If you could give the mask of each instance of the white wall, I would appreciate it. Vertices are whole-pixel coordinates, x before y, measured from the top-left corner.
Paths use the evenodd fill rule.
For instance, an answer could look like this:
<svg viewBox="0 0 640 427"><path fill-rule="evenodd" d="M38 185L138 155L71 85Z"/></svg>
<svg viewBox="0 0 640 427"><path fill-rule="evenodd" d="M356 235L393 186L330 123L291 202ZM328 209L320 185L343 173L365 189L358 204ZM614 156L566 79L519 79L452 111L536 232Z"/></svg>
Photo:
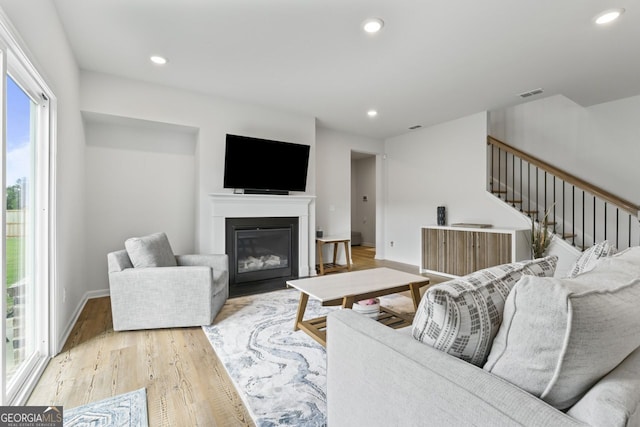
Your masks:
<svg viewBox="0 0 640 427"><path fill-rule="evenodd" d="M323 229L325 235L341 235L350 237L351 225L351 150L376 155L377 159L377 206L378 210L376 214L378 221L383 221L382 207L385 203L381 196L382 182L381 160L384 152L383 141L371 138L346 133L318 126L316 135L317 177L316 224ZM340 253L339 263L345 261L344 255ZM376 236L376 241L382 241L380 234ZM382 227L378 227L377 233L383 233ZM385 255L377 252L376 257L382 257Z"/></svg>
<svg viewBox="0 0 640 427"><path fill-rule="evenodd" d="M55 252L56 277L58 288L53 298L53 303L58 311L55 328L56 340L60 341L74 320L75 313L85 296L87 279L84 252L85 229L84 206L85 167L84 160L84 138L78 100L78 68L57 15L53 2L38 2L37 6L31 2L0 0L0 6L9 18L24 42L28 55L57 98L57 154L56 159L57 179L56 186L57 204L55 213L57 238ZM66 300L62 300L66 289Z"/></svg>
<svg viewBox="0 0 640 427"><path fill-rule="evenodd" d="M363 246L370 246L375 247L376 241L376 158L372 156L364 158L352 160L352 212L351 225L352 231L357 231L361 232L362 242Z"/></svg>
<svg viewBox="0 0 640 427"><path fill-rule="evenodd" d="M311 146L309 169L306 194L315 194L316 180L315 118L242 103L211 96L90 72L82 72L80 77L81 87L81 108L85 113L114 116L190 127L198 130L193 171L195 171L195 203L189 207L195 220L193 242L195 252L210 253L211 243L209 239L210 212L209 193L229 192L233 190L223 188L225 136L229 133L307 144ZM122 243L120 236L124 233L124 225L114 221L110 227L119 228L119 233L103 244L105 248L121 247ZM175 212L156 220L165 224L165 229L176 230L180 221ZM86 212L97 212L96 200L89 200ZM103 282L99 272L92 272L89 280ZM114 195L102 203L119 204L119 198ZM177 174L186 166L180 163L173 172ZM133 234L142 234L142 229L135 231L128 227ZM107 175L96 179L106 183ZM315 218L310 218L311 225L315 227ZM158 185L156 192L162 192L162 185ZM170 236L172 242L180 237ZM87 187L90 193L95 188ZM161 162L172 162L167 158ZM190 245L185 241L185 248ZM106 252L98 256L106 256Z"/></svg>
<svg viewBox="0 0 640 427"><path fill-rule="evenodd" d="M639 165L640 157L640 96L628 98L592 106L587 109L589 116L589 127L587 132L590 136L588 149L583 153L584 164L582 171L606 189L636 204L640 204L640 169Z"/></svg>
<svg viewBox="0 0 640 427"><path fill-rule="evenodd" d="M165 126L130 120L104 121L97 117L85 118L86 147L87 223L87 240L86 247L87 265L92 274L92 279L88 284L89 289L98 291L108 289L108 277L105 253L125 248L123 244L127 238L162 231L167 234L174 253L179 254L194 253L195 247L196 166L195 151L197 136L196 129Z"/></svg>
<svg viewBox="0 0 640 427"><path fill-rule="evenodd" d="M528 227L527 221L518 213L506 207L486 190L486 150L487 114L483 112L385 140L386 162L386 178L385 247L386 259L420 266L421 243L420 236L420 226L436 224L437 207L443 205L447 208L447 224L459 222L478 223L489 223L501 228L516 227ZM377 247L384 246L380 240Z"/></svg>
<svg viewBox="0 0 640 427"><path fill-rule="evenodd" d="M584 108L562 95L557 95L539 100L526 103L503 110L491 112L489 130L491 135L505 142L617 195L637 204L640 204L640 188L636 185L640 178L640 169L637 165L640 154L640 145L637 141L640 137L640 96L633 97Z"/></svg>

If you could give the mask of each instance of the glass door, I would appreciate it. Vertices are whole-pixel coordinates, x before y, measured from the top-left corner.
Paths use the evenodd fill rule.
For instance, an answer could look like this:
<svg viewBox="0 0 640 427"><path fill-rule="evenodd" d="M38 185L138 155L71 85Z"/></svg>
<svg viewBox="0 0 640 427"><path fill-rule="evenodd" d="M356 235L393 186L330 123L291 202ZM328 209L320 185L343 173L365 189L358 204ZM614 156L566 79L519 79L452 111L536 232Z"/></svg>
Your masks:
<svg viewBox="0 0 640 427"><path fill-rule="evenodd" d="M4 182L3 268L5 321L3 326L4 336L4 347L2 361L3 404L22 403L45 365L51 352L49 346L50 327L49 302L51 277L49 260L50 232L50 216L49 101L38 82L18 61L12 62L13 55L9 54L2 82L4 126L2 182Z"/></svg>
<svg viewBox="0 0 640 427"><path fill-rule="evenodd" d="M0 192L1 196L0 215L0 288L5 290L1 302L6 320L1 323L2 347L0 351L0 405L24 405L30 392L44 369L50 356L54 351L50 343L56 308L49 295L55 295L55 263L49 261L54 255L54 238L55 163L52 159L54 148L55 98L45 82L18 44L16 36L11 33L3 17L0 13Z"/></svg>
<svg viewBox="0 0 640 427"><path fill-rule="evenodd" d="M7 385L10 386L19 371L24 369L34 352L35 346L36 332L34 296L35 292L35 242L36 232L34 189L36 178L35 164L36 142L35 129L37 105L11 77L6 76L6 169L5 173L6 193L6 235L5 239L6 255L6 357L5 370Z"/></svg>

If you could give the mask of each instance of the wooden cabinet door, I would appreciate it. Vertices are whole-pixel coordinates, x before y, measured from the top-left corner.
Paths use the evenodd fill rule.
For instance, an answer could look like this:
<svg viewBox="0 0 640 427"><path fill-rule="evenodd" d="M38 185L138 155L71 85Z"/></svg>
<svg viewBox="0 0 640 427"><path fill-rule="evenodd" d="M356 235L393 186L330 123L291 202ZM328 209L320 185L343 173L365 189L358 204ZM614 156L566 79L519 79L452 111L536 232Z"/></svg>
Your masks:
<svg viewBox="0 0 640 427"><path fill-rule="evenodd" d="M473 244L472 237L472 233L464 231L451 230L447 230L445 239L446 243L446 251L445 255L446 259L444 272L450 274L461 276L465 275L472 271L473 265L472 261L473 257L471 256Z"/></svg>
<svg viewBox="0 0 640 427"><path fill-rule="evenodd" d="M476 232L474 235L475 244L474 263L475 270L479 270L493 266L511 262L512 260L511 256L512 252L511 248L512 240L511 234L501 233L488 233Z"/></svg>
<svg viewBox="0 0 640 427"><path fill-rule="evenodd" d="M422 251L423 257L422 264L424 269L436 271L440 271L441 251L441 243L440 230L435 229L423 228L422 231Z"/></svg>

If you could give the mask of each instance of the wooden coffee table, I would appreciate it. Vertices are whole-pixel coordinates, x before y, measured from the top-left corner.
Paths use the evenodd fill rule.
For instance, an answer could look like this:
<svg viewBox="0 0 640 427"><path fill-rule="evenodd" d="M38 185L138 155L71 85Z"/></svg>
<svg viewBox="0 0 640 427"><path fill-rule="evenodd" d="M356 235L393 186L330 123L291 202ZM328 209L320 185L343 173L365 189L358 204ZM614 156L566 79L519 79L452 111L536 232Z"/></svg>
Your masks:
<svg viewBox="0 0 640 427"><path fill-rule="evenodd" d="M410 291L416 310L420 301L420 288L429 284L429 278L388 268L376 268L365 270L286 281L287 285L300 290L300 299L295 322L294 330L303 330L322 345L326 347L326 316L307 320L303 320L309 296L321 302L323 306L341 305L348 309L352 308L353 303L362 300L406 291ZM381 306L381 313L377 321L394 328L398 328L410 325L412 320L410 316L394 312Z"/></svg>

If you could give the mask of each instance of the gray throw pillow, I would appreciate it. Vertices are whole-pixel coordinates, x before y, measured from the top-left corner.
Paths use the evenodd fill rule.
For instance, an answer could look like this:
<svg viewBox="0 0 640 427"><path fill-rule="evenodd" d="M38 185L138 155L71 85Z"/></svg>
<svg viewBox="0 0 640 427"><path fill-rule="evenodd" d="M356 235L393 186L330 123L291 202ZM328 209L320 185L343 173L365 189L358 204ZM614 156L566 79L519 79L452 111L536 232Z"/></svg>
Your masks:
<svg viewBox="0 0 640 427"><path fill-rule="evenodd" d="M175 257L165 233L159 232L147 236L130 238L125 241L125 247L133 265L135 268L160 267L177 266Z"/></svg>
<svg viewBox="0 0 640 427"><path fill-rule="evenodd" d="M640 247L634 247L612 256L599 259L593 269L571 279L530 277L523 277L510 292L504 307L503 322L495 339L484 369L538 397L560 410L568 409L575 403L601 378L613 369L640 345L640 312L637 305L640 300Z"/></svg>

